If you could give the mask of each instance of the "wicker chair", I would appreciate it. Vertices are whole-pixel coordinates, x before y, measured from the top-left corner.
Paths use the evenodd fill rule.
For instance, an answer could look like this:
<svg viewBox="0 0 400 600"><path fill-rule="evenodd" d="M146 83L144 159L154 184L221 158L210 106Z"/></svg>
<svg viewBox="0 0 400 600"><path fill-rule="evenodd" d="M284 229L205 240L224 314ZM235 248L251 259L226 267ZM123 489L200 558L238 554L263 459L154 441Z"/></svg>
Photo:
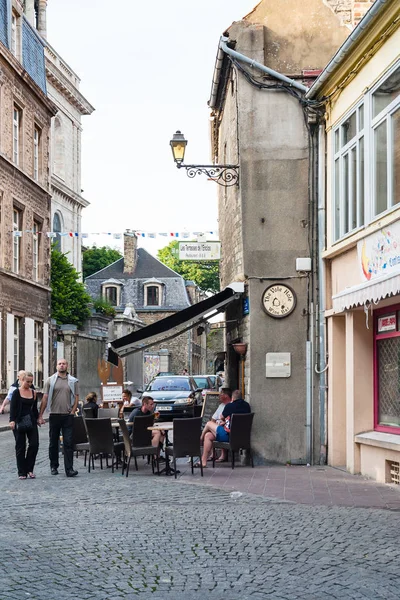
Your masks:
<svg viewBox="0 0 400 600"><path fill-rule="evenodd" d="M90 472L91 460L93 465L93 459L95 455L99 455L101 470L103 467L101 458L106 457L106 464L108 467L108 456L111 455L112 461L112 473L114 470L115 450L123 451L123 442L115 443L113 437L113 432L110 418L96 418L94 419L85 419L85 424L87 432L89 445L89 453L88 472Z"/></svg>
<svg viewBox="0 0 400 600"><path fill-rule="evenodd" d="M132 439L130 438L127 426L124 419L119 419L120 430L123 436L124 450L124 458L122 470L122 474L126 471L126 477L128 477L131 458L133 457L135 461L135 467L138 471L137 456L146 456L151 457L152 470L154 474L154 465L157 464L157 472L159 475L159 448L152 445L152 433L147 429L154 424L154 415L147 415L149 416L135 417L133 422Z"/></svg>
<svg viewBox="0 0 400 600"><path fill-rule="evenodd" d="M118 418L119 414L119 409L120 408L117 407L113 408L99 408L98 411L98 418Z"/></svg>
<svg viewBox="0 0 400 600"><path fill-rule="evenodd" d="M215 468L215 448L225 449L231 452L232 469L234 469L235 461L235 452L244 449L249 451L251 466L254 467L251 445L251 431L254 415L254 413L249 413L245 414L233 414L231 418L231 427L229 437L229 442L223 442L213 441L213 468Z"/></svg>
<svg viewBox="0 0 400 600"><path fill-rule="evenodd" d="M176 466L176 458L190 456L191 460L191 465L192 475L194 471L193 458L195 456L200 458L201 477L203 474L203 469L201 459L201 445L200 441L202 420L201 416L196 418L180 419L175 419L173 422L173 445L166 448L166 453L173 458L175 475L175 479L177 477Z"/></svg>

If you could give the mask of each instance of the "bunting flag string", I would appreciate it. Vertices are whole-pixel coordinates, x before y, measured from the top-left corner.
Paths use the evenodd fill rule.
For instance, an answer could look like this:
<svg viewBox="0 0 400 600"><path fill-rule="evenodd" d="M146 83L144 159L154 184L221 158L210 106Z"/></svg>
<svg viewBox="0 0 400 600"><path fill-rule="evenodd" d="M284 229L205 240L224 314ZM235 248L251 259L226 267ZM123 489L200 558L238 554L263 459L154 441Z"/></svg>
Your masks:
<svg viewBox="0 0 400 600"><path fill-rule="evenodd" d="M217 231L204 231L190 232L186 231L180 232L150 232L139 230L121 233L103 232L76 232L72 231L64 232L45 231L23 230L16 230L8 232L15 237L22 237L23 234L45 235L49 238L56 238L57 236L75 238L81 238L85 239L91 236L103 235L110 236L112 239L119 240L124 236L156 239L157 237L185 239L207 235L217 235Z"/></svg>

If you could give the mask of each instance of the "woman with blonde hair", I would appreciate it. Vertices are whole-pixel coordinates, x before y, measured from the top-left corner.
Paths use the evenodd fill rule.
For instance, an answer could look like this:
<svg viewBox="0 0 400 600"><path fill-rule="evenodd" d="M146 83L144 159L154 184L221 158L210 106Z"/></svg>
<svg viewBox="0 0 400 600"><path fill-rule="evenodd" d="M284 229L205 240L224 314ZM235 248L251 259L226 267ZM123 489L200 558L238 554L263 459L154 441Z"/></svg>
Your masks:
<svg viewBox="0 0 400 600"><path fill-rule="evenodd" d="M25 371L21 379L20 387L15 389L12 395L10 405L10 427L14 433L15 443L16 459L19 479L35 479L34 468L39 445L38 426L37 422L39 414L38 411L36 393L31 387L33 383L33 375L30 371ZM28 448L26 443L28 439Z"/></svg>

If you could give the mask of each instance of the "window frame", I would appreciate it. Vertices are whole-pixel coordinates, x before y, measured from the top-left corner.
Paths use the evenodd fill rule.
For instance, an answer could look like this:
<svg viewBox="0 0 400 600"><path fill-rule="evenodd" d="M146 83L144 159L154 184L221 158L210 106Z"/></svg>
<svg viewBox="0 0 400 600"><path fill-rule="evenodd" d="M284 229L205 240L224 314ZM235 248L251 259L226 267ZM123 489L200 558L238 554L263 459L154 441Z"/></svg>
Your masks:
<svg viewBox="0 0 400 600"><path fill-rule="evenodd" d="M34 219L32 233L32 278L34 282L39 282L40 278L40 257L41 237L40 239L41 234L42 224L38 220Z"/></svg>
<svg viewBox="0 0 400 600"><path fill-rule="evenodd" d="M34 384L36 388L40 387L41 383L41 363L42 343L43 329L41 321L34 321L33 351L33 364Z"/></svg>
<svg viewBox="0 0 400 600"><path fill-rule="evenodd" d="M103 286L103 296L104 300L108 302L110 304L115 307L120 305L120 294L121 286L117 284L107 284ZM115 304L109 297L109 290L115 290Z"/></svg>
<svg viewBox="0 0 400 600"><path fill-rule="evenodd" d="M393 115L400 109L400 92L386 107L373 118L373 95L400 67L400 59L384 73L374 85L361 96L358 100L331 128L331 232L332 246L347 238L381 217L400 207L400 202L394 205L394 155ZM342 162L339 163L339 196L337 196L336 160L342 161L345 154L349 156L353 147L357 144L357 212L361 210L360 198L362 185L364 199L363 208L363 224L360 223L357 216L357 227L345 232L344 221L345 217L343 208L344 202L343 192L345 183L343 173ZM376 134L377 128L384 123L386 124L386 183L387 187L386 208L381 212L377 212L377 171L375 158L377 149ZM337 130L341 139L341 129L344 124L355 111L357 111L357 133L355 137L337 151L335 149L335 139ZM363 178L361 175L360 142L363 138L364 151ZM360 108L363 104L363 129L359 129L360 113ZM340 211L339 229L337 229L336 215L338 210ZM351 188L351 177L349 177L349 188Z"/></svg>
<svg viewBox="0 0 400 600"><path fill-rule="evenodd" d="M157 307L162 306L163 302L162 295L162 289L163 287L161 283L154 282L144 283L144 306L147 307ZM148 293L150 288L154 288L157 289L158 299L158 303L148 303L149 297Z"/></svg>
<svg viewBox="0 0 400 600"><path fill-rule="evenodd" d="M13 247L12 260L11 271L16 274L20 274L21 258L21 241L22 237L14 235L16 231L22 232L22 223L23 215L22 211L14 205L13 207Z"/></svg>
<svg viewBox="0 0 400 600"><path fill-rule="evenodd" d="M13 161L16 166L20 166L21 146L21 137L22 115L22 110L15 102L13 108Z"/></svg>
<svg viewBox="0 0 400 600"><path fill-rule="evenodd" d="M33 179L39 183L41 176L41 149L42 129L35 121L34 125L33 140Z"/></svg>
<svg viewBox="0 0 400 600"><path fill-rule="evenodd" d="M14 319L13 342L13 369L14 377L13 381L17 380L18 371L21 369L19 368L20 362L20 351L21 329L21 317L14 315Z"/></svg>

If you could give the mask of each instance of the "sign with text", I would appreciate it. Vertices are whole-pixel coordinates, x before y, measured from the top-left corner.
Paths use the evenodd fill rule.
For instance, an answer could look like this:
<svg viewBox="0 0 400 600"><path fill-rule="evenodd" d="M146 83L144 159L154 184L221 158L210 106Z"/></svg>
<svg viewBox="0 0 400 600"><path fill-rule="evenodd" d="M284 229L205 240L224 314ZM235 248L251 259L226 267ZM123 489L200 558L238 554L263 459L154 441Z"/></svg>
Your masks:
<svg viewBox="0 0 400 600"><path fill-rule="evenodd" d="M397 323L396 314L394 313L392 314L383 316L378 318L378 333L381 333L391 331L396 331Z"/></svg>
<svg viewBox="0 0 400 600"><path fill-rule="evenodd" d="M221 245L220 242L179 242L179 260L220 260L220 249Z"/></svg>
<svg viewBox="0 0 400 600"><path fill-rule="evenodd" d="M202 408L202 427L204 427L207 422L211 420L212 416L217 409L220 403L220 399L219 392L206 392Z"/></svg>
<svg viewBox="0 0 400 600"><path fill-rule="evenodd" d="M119 385L102 385L101 389L102 391L102 402L122 402L122 394L123 386Z"/></svg>

